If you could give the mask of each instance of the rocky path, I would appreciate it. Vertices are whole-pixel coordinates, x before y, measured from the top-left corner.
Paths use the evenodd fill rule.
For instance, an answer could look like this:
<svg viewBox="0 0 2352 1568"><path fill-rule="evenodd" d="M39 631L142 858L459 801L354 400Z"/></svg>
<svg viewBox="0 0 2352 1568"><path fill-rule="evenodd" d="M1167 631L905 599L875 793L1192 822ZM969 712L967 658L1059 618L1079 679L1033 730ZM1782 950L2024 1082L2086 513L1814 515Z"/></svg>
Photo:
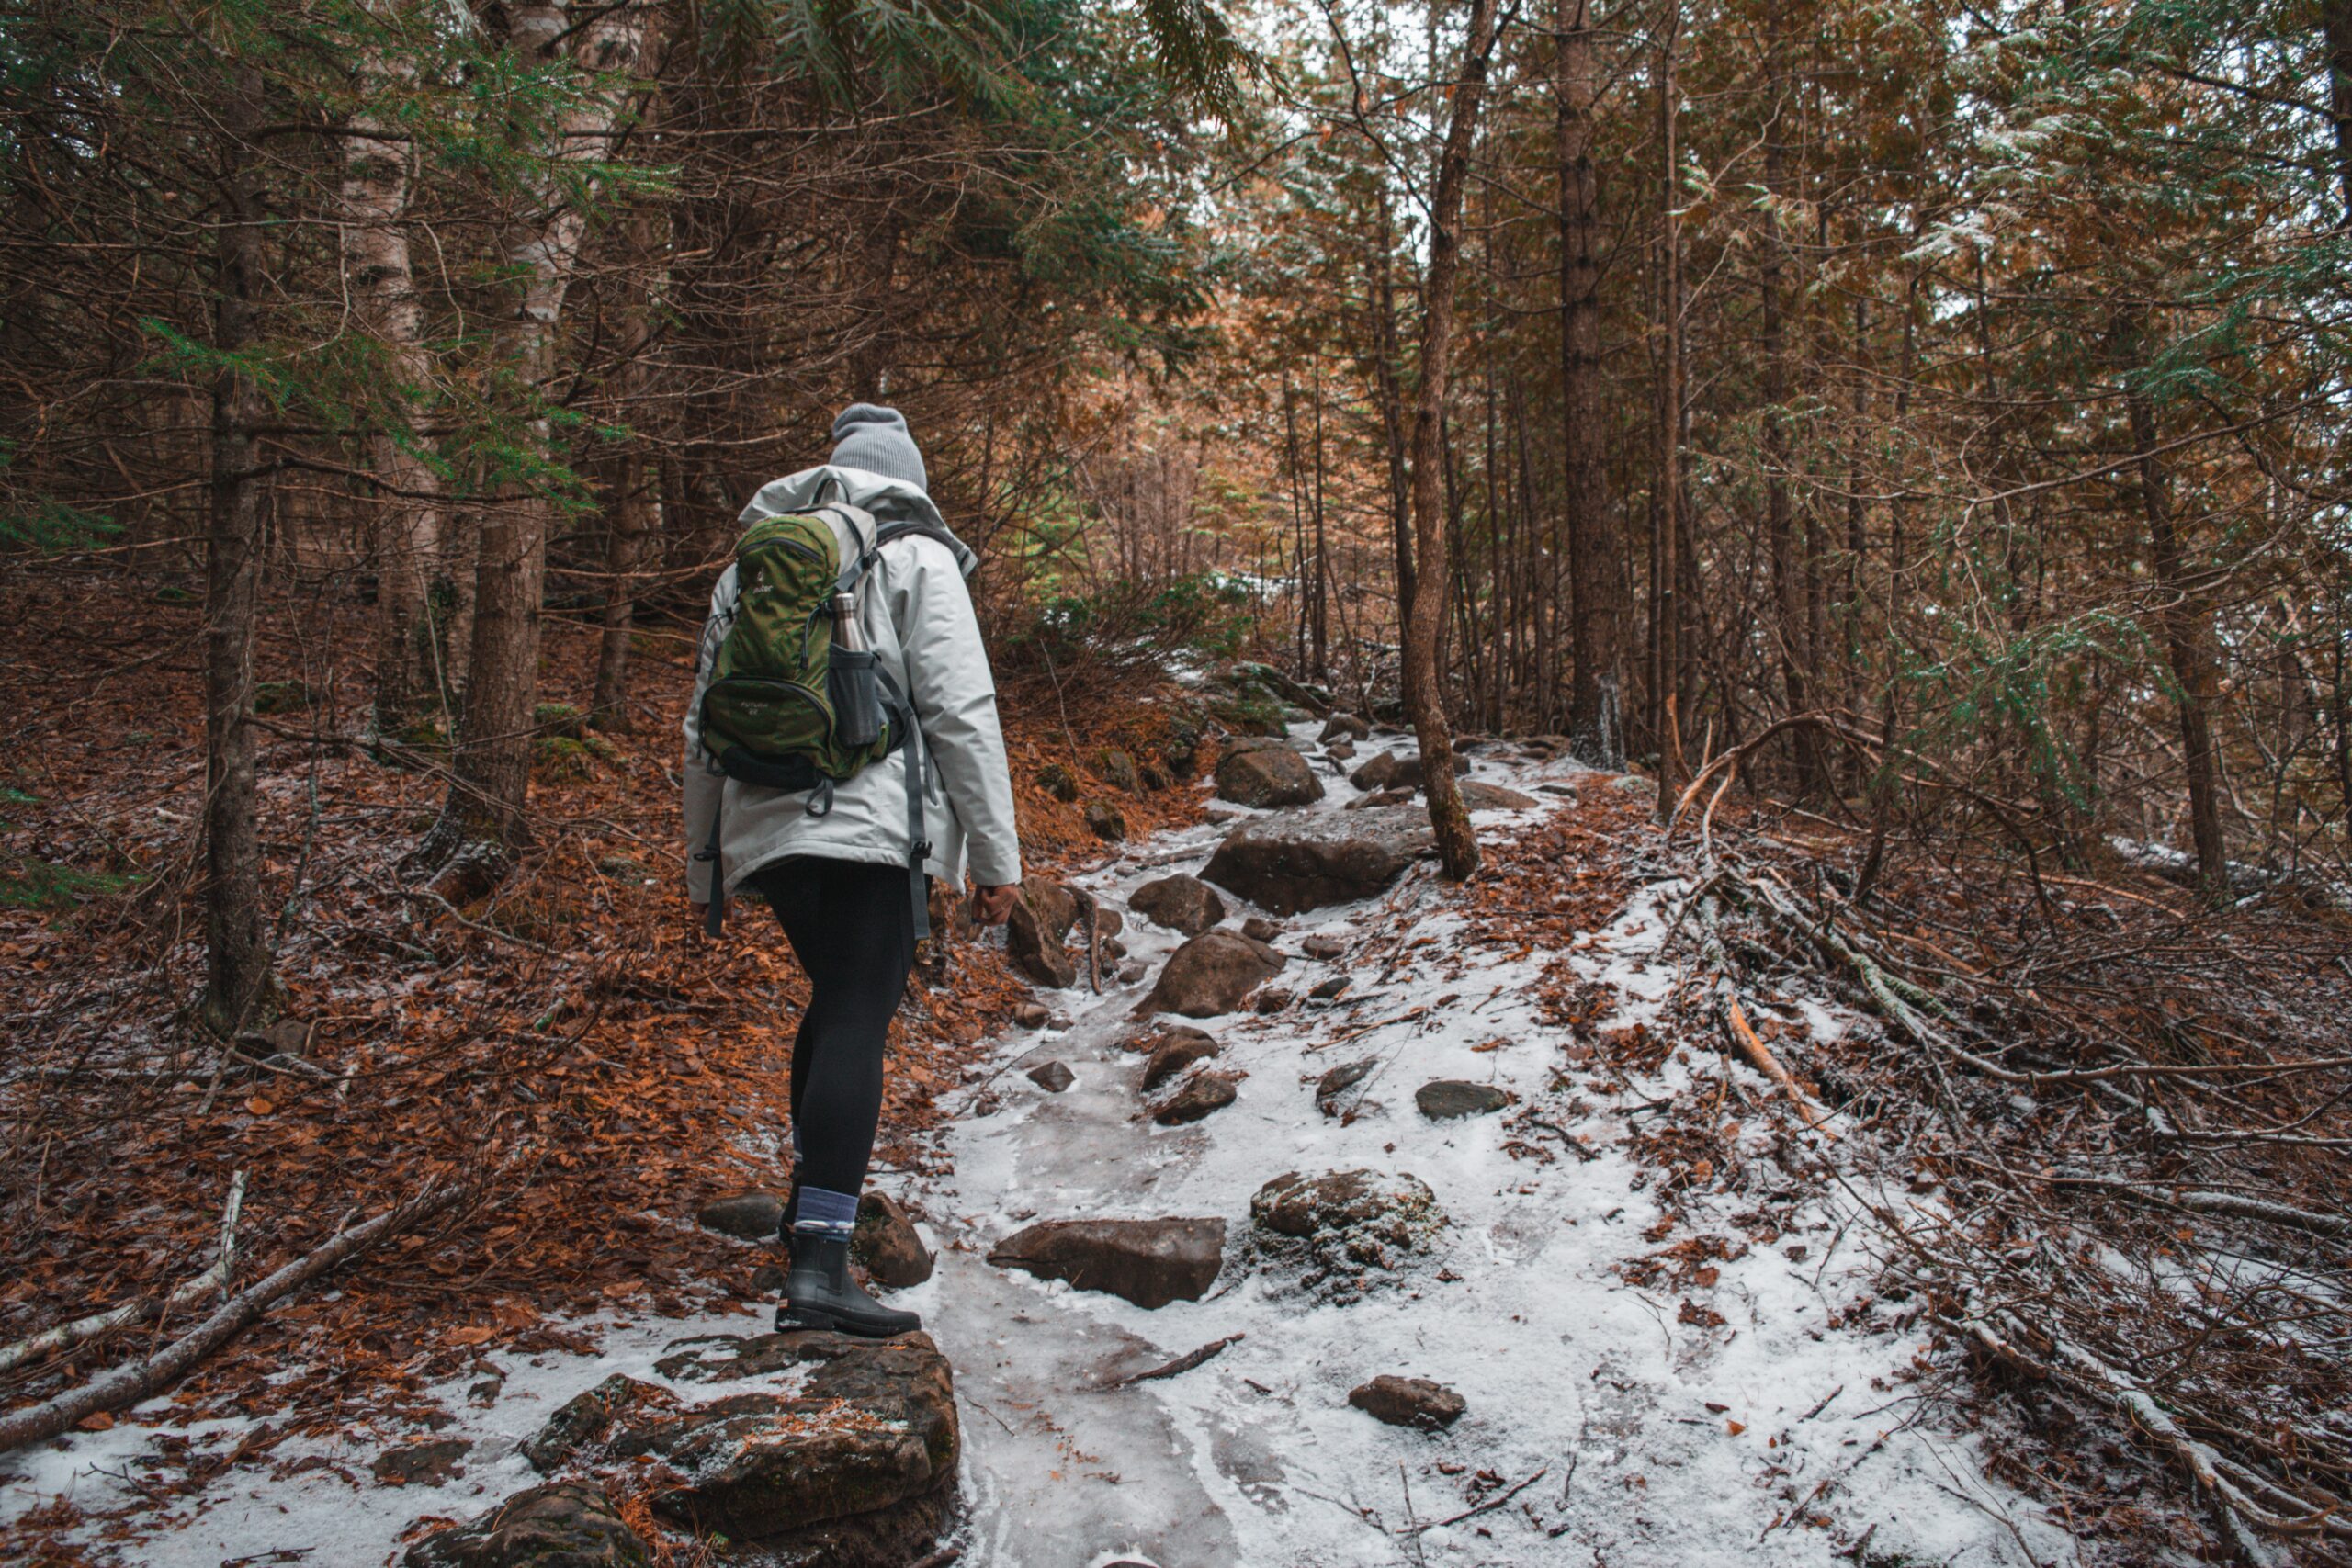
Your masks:
<svg viewBox="0 0 2352 1568"><path fill-rule="evenodd" d="M1385 840L1411 837L1409 810L1349 810L1365 793L1316 757L1319 798L1154 840L1073 886L1123 919L1126 983L1045 992L1052 1020L1014 1035L950 1134L954 1178L910 1192L941 1245L937 1277L910 1295L956 1368L965 1429L966 1561L992 1568L1394 1563L2020 1562L2070 1558L2063 1536L1984 1481L1973 1445L1926 1426L1910 1378L1925 1339L1871 1319L1870 1251L1849 1200L1792 1180L1724 1198L1717 1228L1737 1239L1733 1209L1770 1209L1776 1245L1734 1244L1659 1277L1654 1177L1621 1147L1643 1112L1727 1069L1719 1057L1674 1053L1645 1080L1578 1085L1563 1031L1538 1022L1538 984L1549 954L1476 950L1423 862L1365 898L1342 898L1348 875L1382 883ZM1605 995L1603 1029L1651 1022L1675 974L1658 956L1668 886L1640 890L1574 964ZM1498 749L1474 770L1485 800L1573 810L1574 795L1634 784ZM1189 924L1203 913L1192 874L1233 839L1305 840L1218 866L1226 932L1248 920L1256 935L1195 942L1138 911ZM1295 798L1298 766L1286 755L1226 780L1227 793ZM1482 810L1482 830L1506 836L1536 812ZM1682 1235L1711 1235L1705 1200L1684 1200ZM1165 1050L1170 1024L1204 1031L1216 1054L1195 1042ZM1214 1346L1191 1371L1121 1383ZM1208 1016L1131 1016L1149 998ZM1375 741L1364 785L1395 784ZM1163 1107L1225 1100L1170 1126ZM1768 1086L1743 1067L1729 1070L1758 1100ZM1813 1008L1817 1032L1847 1021ZM1171 997L1167 974L1197 970Z"/></svg>
<svg viewBox="0 0 2352 1568"><path fill-rule="evenodd" d="M1764 1079L1662 1017L1679 975L1665 948L1679 884L1615 875L1629 779L1584 772L1540 744L1480 747L1465 787L1498 863L1533 868L1510 897L1575 915L1565 969L1557 933L1522 941L1432 876L1409 750L1398 739L1298 732L1227 750L1216 780L1222 820L1136 844L1065 888L1039 884L1009 939L1039 999L962 1091L936 1178L887 1173L878 1276L930 1332L886 1346L765 1333L765 1309L684 1323L613 1314L563 1325L574 1351L483 1354L491 1377L427 1392L431 1421L288 1438L266 1477L243 1472L122 1558L164 1568L284 1562L452 1568L639 1568L725 1538L722 1563L887 1568L957 1560L975 1568L1284 1568L1449 1564L2062 1563L2073 1548L2032 1506L1985 1481L1978 1438L1942 1432L1924 1391L1935 1370L1914 1303L1882 1286L1870 1212L1936 1201L1861 1183L1863 1127L1827 1140L1798 1125ZM167 1428L162 1404L28 1455L0 1505L125 1502L160 1442L234 1450L250 1421ZM1762 1024L1826 1042L1864 1023L1795 994ZM761 1194L707 1209L704 1224L772 1235L775 1201ZM1618 826L1580 839L1589 864L1562 849L1558 829L1589 818ZM1092 908L1103 989L1081 936Z"/></svg>

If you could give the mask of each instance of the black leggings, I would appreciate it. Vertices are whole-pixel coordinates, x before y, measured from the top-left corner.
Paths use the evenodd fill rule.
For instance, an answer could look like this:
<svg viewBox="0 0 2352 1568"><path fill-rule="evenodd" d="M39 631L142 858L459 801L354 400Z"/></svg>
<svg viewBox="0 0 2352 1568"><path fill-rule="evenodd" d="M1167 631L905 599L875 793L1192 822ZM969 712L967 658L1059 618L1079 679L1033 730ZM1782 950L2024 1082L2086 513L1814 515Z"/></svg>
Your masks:
<svg viewBox="0 0 2352 1568"><path fill-rule="evenodd" d="M811 985L811 996L795 1037L789 1100L802 1147L794 1179L803 1186L854 1196L862 1190L883 1100L885 1041L913 962L914 940L909 874L903 866L796 856L757 870L748 881L773 908Z"/></svg>

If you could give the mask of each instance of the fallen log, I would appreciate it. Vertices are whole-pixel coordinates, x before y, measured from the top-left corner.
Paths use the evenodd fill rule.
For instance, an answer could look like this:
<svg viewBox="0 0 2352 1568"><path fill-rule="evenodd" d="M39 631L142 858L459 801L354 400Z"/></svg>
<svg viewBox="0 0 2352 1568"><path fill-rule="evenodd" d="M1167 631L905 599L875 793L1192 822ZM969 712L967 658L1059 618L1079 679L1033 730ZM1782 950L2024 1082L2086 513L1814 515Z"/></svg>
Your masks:
<svg viewBox="0 0 2352 1568"><path fill-rule="evenodd" d="M96 1339L107 1333L226 1289L233 1275L236 1233L247 1179L242 1168L232 1176L220 1223L219 1252L212 1266L162 1297L134 1302L62 1324L0 1348L0 1372L6 1372L36 1359Z"/></svg>
<svg viewBox="0 0 2352 1568"><path fill-rule="evenodd" d="M2030 1325L2007 1310L1939 1319L1973 1340L1990 1356L2032 1377L2052 1381L2107 1405L2131 1427L2177 1461L2213 1508L2222 1532L2242 1561L2265 1568L2280 1559L2261 1534L2290 1539L2352 1532L2343 1515L2343 1500L2327 1494L2317 1499L2300 1497L2235 1464L2185 1430L2155 1398L2123 1372L2084 1348L2042 1326ZM2289 1513L2257 1501L2225 1471L2251 1477L2269 1497L2297 1511ZM2039 1356L2030 1348L2038 1341L2050 1348Z"/></svg>
<svg viewBox="0 0 2352 1568"><path fill-rule="evenodd" d="M261 1317L275 1303L383 1240L453 1206L466 1193L466 1187L430 1187L369 1220L338 1231L324 1243L232 1296L183 1337L151 1356L107 1370L94 1380L40 1403L0 1416L0 1453L57 1437L91 1416L129 1407L160 1392Z"/></svg>

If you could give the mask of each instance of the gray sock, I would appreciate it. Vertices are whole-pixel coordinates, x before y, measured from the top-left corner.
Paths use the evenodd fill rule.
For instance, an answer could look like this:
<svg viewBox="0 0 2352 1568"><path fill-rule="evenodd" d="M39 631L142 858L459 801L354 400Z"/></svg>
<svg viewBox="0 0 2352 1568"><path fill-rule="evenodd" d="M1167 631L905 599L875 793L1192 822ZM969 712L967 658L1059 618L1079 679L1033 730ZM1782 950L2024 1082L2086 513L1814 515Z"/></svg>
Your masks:
<svg viewBox="0 0 2352 1568"><path fill-rule="evenodd" d="M801 1188L794 1228L796 1235L810 1235L828 1240L848 1241L854 1230L858 1204L857 1196L805 1186Z"/></svg>

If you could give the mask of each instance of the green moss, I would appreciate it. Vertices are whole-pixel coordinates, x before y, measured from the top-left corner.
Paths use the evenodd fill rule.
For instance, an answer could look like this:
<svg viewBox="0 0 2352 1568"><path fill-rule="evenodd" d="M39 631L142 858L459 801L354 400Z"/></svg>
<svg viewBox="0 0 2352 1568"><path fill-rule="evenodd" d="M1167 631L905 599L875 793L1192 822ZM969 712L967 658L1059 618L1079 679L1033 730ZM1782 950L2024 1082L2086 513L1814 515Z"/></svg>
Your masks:
<svg viewBox="0 0 2352 1568"><path fill-rule="evenodd" d="M54 911L72 909L93 897L118 896L137 885L137 875L89 871L31 858L0 863L0 908Z"/></svg>

